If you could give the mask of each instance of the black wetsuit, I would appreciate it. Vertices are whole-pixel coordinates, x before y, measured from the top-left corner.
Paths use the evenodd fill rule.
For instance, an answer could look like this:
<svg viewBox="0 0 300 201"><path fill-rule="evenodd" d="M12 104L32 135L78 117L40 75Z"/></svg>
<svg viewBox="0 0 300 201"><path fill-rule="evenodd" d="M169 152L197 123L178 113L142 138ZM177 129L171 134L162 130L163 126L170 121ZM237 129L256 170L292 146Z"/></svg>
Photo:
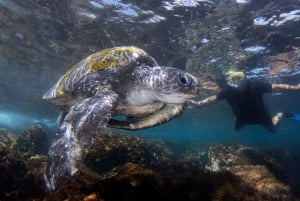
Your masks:
<svg viewBox="0 0 300 201"><path fill-rule="evenodd" d="M264 103L263 98L263 93L268 93L272 91L272 85L268 83L260 81L254 81L246 80L237 88L227 85L221 89L221 90L217 95L217 100L226 99L230 105L235 116L234 129L239 130L246 124L259 124L263 126L268 130L275 133L275 127L272 122L272 118L269 113Z"/></svg>

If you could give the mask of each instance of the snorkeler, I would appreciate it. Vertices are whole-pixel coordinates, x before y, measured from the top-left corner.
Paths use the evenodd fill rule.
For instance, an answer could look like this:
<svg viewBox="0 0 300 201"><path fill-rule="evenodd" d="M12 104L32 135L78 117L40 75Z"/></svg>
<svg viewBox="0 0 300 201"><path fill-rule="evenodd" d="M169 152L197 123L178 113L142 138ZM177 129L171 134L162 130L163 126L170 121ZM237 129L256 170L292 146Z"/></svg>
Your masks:
<svg viewBox="0 0 300 201"><path fill-rule="evenodd" d="M269 132L275 132L279 122L283 117L292 119L296 120L300 120L300 114L292 114L284 113L280 112L275 115L271 117L268 110L265 105L263 99L263 94L272 92L274 90L288 91L293 90L300 90L300 84L295 86L286 84L271 84L266 82L260 81L253 81L246 79L244 72L238 71L228 71L227 84L223 87L220 90L216 95L210 96L198 102L193 100L188 101L187 104L189 106L201 106L225 99L230 105L235 116L234 121L234 129L238 131L245 125L250 124L259 124L266 128Z"/></svg>

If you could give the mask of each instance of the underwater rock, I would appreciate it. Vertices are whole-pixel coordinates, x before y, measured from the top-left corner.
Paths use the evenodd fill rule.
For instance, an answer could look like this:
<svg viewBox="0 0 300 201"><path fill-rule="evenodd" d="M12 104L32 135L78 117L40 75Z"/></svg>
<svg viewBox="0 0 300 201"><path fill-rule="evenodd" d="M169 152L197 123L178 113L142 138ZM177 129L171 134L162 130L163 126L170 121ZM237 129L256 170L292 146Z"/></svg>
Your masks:
<svg viewBox="0 0 300 201"><path fill-rule="evenodd" d="M0 128L0 144L3 146L5 146L9 148L15 145L18 136L14 133L9 130L4 128Z"/></svg>
<svg viewBox="0 0 300 201"><path fill-rule="evenodd" d="M136 187L140 185L144 180L145 182L145 178L150 178L146 180L151 180L151 177L154 181L154 172L149 169L143 168L137 164L128 162L119 168L118 172L116 175L115 179L120 181L123 180L127 180L130 184L132 187Z"/></svg>
<svg viewBox="0 0 300 201"><path fill-rule="evenodd" d="M7 144L3 143L4 135L2 135L8 133L12 136L8 130L6 133L1 129L0 136L0 182L0 200L32 200L31 197L38 197L45 193L43 182L43 175L45 171L47 163L46 162L47 157L43 156L28 158L23 158L22 154L16 151L12 148L16 145L6 139L6 143ZM11 141L18 141L16 137Z"/></svg>
<svg viewBox="0 0 300 201"><path fill-rule="evenodd" d="M96 138L95 143L87 156L81 171L73 177L55 192L47 193L43 182L43 176L47 163L47 157L43 155L36 155L26 158L20 151L25 150L25 155L33 150L28 148L28 143L25 143L27 148L16 151L3 143L0 143L0 200L39 200L44 201L67 200L84 200L89 201L98 200L115 201L120 200L143 201L158 200L187 201L191 200L216 201L226 200L237 201L269 200L276 201L296 201L288 186L283 181L282 172L281 163L300 163L298 159L289 154L289 160L283 156L278 160L274 158L279 152L268 153L240 145L216 145L209 147L207 154L201 149L192 148L175 156L173 150L161 142L144 140L135 136L119 134L107 131L102 133ZM36 127L30 127L23 135L29 135ZM31 140L35 141L36 138L27 138L27 142ZM295 171L292 176L297 177L298 175Z"/></svg>
<svg viewBox="0 0 300 201"><path fill-rule="evenodd" d="M47 134L40 125L32 125L25 128L22 133L17 139L15 144L13 148L14 150L24 157L30 157L36 155L42 155L42 154L46 155L49 148L49 145L48 138Z"/></svg>
<svg viewBox="0 0 300 201"><path fill-rule="evenodd" d="M175 158L169 151L165 152L167 149L145 141L136 137L116 134L108 132L98 138L95 143L85 162L85 166L79 175L75 176L60 189L46 199L49 200L63 199L76 200L81 200L89 195L105 200L120 200L124 199L137 200L228 200L236 201L239 200L247 201L258 200L273 200L277 201L290 200L296 200L291 193L290 188L276 177L275 173L281 174L280 166L273 158L264 153L253 148L236 145L216 145L209 148L207 155L199 157L192 153L183 154L184 158ZM153 157L158 150L161 150L163 154L158 157ZM207 173L204 172L203 161L208 162L206 167ZM196 158L203 160L197 163Z"/></svg>
<svg viewBox="0 0 300 201"><path fill-rule="evenodd" d="M245 147L241 145L234 145L228 146L221 144L220 144L209 147L208 152L208 158L209 160L206 166L206 170L214 172L219 171L225 171L230 169L233 167L243 165L248 165L252 163L253 161L248 157L255 154L255 155L259 156L258 151L253 148L247 147Z"/></svg>
<svg viewBox="0 0 300 201"><path fill-rule="evenodd" d="M99 174L108 172L112 170L117 167L121 166L129 162L139 164L140 166L149 167L156 165L172 155L171 151L160 142L158 141L153 142L145 141L140 138L134 136L130 136L121 134L117 134L112 132L104 132L98 135L95 141L86 158L85 163L86 166Z"/></svg>
<svg viewBox="0 0 300 201"><path fill-rule="evenodd" d="M40 159L35 159L31 161L26 161L22 160L15 155L10 152L6 152L6 158L3 158L2 153L1 155L2 149L0 152L0 196L0 200L31 200L32 196L37 198L41 196L46 192L44 187L43 176L44 172L46 168L46 164L45 157ZM0 147L1 150L1 144Z"/></svg>
<svg viewBox="0 0 300 201"><path fill-rule="evenodd" d="M207 170L211 172L217 172L228 171L233 175L239 178L245 184L249 186L249 189L252 189L255 197L257 197L257 200L276 200L280 201L285 200L294 200L290 187L277 178L273 173L280 172L280 166L274 158L270 157L262 152L252 148L239 145L224 145L220 144L209 147L208 154L209 161L206 167Z"/></svg>
<svg viewBox="0 0 300 201"><path fill-rule="evenodd" d="M100 197L99 199L96 193L92 193L83 198L83 201L103 201Z"/></svg>
<svg viewBox="0 0 300 201"><path fill-rule="evenodd" d="M0 131L0 170L1 168L1 167L5 167L10 163L10 159L12 154L10 149L12 145L16 142L17 136L13 133L6 129L1 128Z"/></svg>
<svg viewBox="0 0 300 201"><path fill-rule="evenodd" d="M299 148L287 148L289 147L284 148L280 147L281 148L277 148L265 151L270 157L276 159L276 163L281 165L280 166L280 171L278 172L271 169L277 177L278 178L285 183L291 186L291 190L296 197L300 199L300 188L299 190L300 180L299 172L300 166L300 157L299 152L300 154Z"/></svg>

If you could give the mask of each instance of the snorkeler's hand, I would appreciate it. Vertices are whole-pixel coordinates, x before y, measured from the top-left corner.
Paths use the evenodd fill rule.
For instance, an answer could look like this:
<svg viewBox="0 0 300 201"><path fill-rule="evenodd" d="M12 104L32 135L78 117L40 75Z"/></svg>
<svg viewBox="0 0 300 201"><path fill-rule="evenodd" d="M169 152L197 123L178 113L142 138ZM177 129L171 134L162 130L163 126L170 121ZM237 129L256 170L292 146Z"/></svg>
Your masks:
<svg viewBox="0 0 300 201"><path fill-rule="evenodd" d="M193 100L189 100L185 102L185 106L189 109L191 109L195 107L196 106L198 106L198 102Z"/></svg>

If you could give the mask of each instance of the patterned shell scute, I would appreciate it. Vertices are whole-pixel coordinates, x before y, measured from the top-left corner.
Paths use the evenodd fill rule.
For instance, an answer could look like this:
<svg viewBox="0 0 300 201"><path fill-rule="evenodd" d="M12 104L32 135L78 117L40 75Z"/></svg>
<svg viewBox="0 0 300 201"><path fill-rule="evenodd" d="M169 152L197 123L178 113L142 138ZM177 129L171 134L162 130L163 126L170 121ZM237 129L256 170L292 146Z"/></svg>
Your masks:
<svg viewBox="0 0 300 201"><path fill-rule="evenodd" d="M56 84L49 92L47 97L45 99L61 98L65 96L67 92L72 92L74 85L81 79L91 73L104 70L105 69L117 67L127 67L130 63L135 62L138 58L143 57L148 57L152 59L154 64L157 62L151 57L143 50L139 48L132 46L127 46L125 47L117 47L103 50L95 53L91 55L84 59L74 66L64 74Z"/></svg>
<svg viewBox="0 0 300 201"><path fill-rule="evenodd" d="M147 53L140 49L136 47L118 47L120 48L115 48L103 50L98 53L92 55L87 58L89 64L87 68L91 71L100 71L104 69L113 67L122 66L126 66L130 63L136 60L138 57L143 56L147 56Z"/></svg>

